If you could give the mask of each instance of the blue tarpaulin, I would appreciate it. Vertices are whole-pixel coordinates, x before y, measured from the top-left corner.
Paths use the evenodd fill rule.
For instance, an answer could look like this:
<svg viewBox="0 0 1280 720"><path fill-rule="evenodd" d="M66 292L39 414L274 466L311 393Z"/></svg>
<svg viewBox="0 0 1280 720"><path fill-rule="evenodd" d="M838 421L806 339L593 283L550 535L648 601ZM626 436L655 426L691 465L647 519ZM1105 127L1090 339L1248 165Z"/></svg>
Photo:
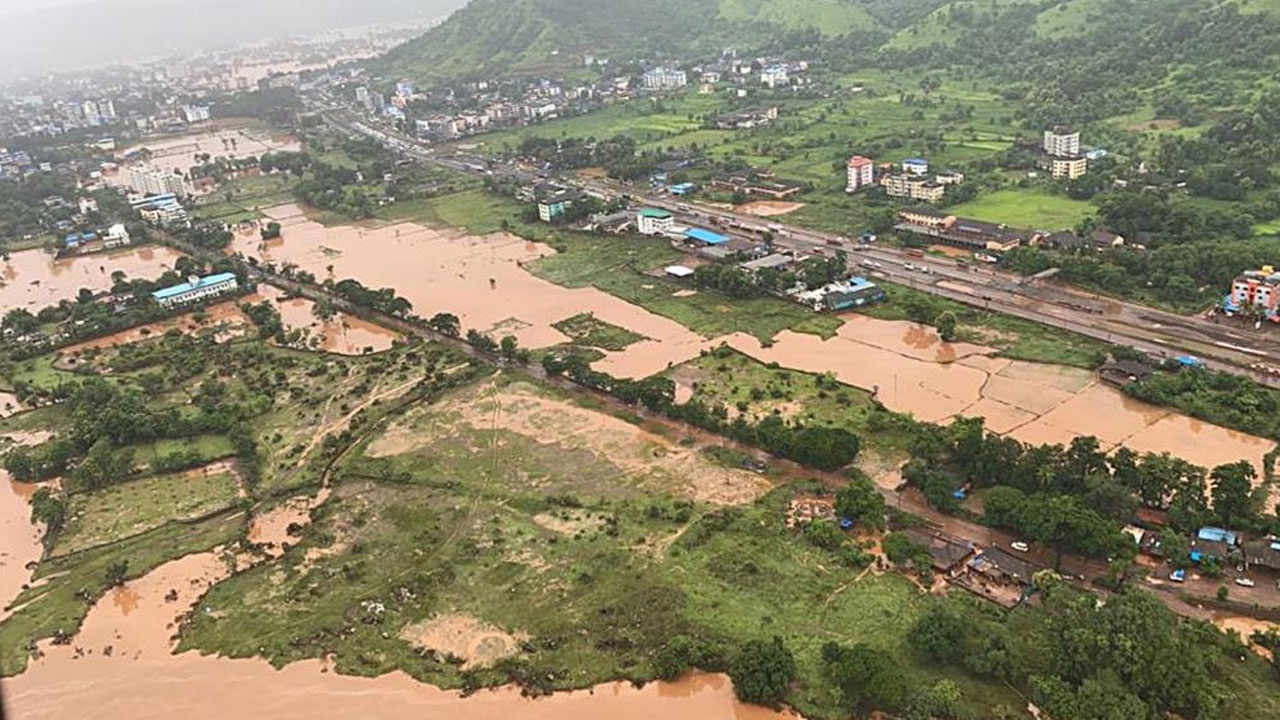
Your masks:
<svg viewBox="0 0 1280 720"><path fill-rule="evenodd" d="M718 245L727 243L730 240L725 236L700 228L688 228L684 233L687 238L705 243L709 245Z"/></svg>

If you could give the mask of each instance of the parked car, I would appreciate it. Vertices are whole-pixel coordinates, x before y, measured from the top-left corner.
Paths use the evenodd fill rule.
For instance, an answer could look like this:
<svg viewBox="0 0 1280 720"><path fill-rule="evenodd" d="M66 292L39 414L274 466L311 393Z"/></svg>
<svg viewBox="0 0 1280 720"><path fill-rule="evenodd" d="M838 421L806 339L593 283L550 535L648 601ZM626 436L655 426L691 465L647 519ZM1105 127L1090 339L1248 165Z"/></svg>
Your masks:
<svg viewBox="0 0 1280 720"><path fill-rule="evenodd" d="M1244 587L1254 587L1255 583L1252 579L1246 578L1237 578L1233 581L1238 585Z"/></svg>
<svg viewBox="0 0 1280 720"><path fill-rule="evenodd" d="M1029 546L1026 542L1016 541L1010 544L1010 546L1013 550L1024 553L1029 551Z"/></svg>

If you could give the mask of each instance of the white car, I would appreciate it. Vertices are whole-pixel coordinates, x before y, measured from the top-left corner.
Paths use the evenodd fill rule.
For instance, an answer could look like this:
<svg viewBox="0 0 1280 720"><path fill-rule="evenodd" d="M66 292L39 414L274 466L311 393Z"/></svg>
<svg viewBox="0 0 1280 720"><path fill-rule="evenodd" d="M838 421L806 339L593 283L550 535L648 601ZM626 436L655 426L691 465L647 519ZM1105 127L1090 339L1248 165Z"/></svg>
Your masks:
<svg viewBox="0 0 1280 720"><path fill-rule="evenodd" d="M1024 542L1019 541L1013 542L1010 546L1013 550L1024 553L1029 551L1029 545Z"/></svg>
<svg viewBox="0 0 1280 720"><path fill-rule="evenodd" d="M1233 581L1238 585L1244 587L1255 587L1255 582L1248 578L1237 578Z"/></svg>

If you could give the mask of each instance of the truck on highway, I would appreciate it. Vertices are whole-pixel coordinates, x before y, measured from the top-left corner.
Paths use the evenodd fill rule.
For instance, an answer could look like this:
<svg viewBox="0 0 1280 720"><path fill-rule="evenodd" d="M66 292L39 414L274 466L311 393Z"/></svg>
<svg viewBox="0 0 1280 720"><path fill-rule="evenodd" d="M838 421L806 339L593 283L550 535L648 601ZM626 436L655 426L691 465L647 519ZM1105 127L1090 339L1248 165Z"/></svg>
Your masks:
<svg viewBox="0 0 1280 720"><path fill-rule="evenodd" d="M916 258L923 258L924 254L922 250L916 249L909 249L904 252L908 256Z"/></svg>

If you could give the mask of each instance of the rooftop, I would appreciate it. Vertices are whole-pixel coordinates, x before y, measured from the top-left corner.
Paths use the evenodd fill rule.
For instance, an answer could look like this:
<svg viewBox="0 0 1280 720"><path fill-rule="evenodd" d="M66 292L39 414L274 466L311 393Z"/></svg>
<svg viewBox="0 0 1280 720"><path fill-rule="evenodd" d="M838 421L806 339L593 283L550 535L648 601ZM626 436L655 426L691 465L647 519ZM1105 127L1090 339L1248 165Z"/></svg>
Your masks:
<svg viewBox="0 0 1280 720"><path fill-rule="evenodd" d="M683 232L687 238L712 245L718 245L728 243L728 237L700 228L688 228Z"/></svg>
<svg viewBox="0 0 1280 720"><path fill-rule="evenodd" d="M779 253L775 253L770 255L746 262L742 264L743 268L750 271L756 271L771 268L776 268L785 266L794 261L791 256Z"/></svg>
<svg viewBox="0 0 1280 720"><path fill-rule="evenodd" d="M667 219L672 217L671 213L664 210L653 208L643 208L637 213L642 217L658 219Z"/></svg>
<svg viewBox="0 0 1280 720"><path fill-rule="evenodd" d="M160 289L152 293L153 298L161 300L176 296L197 289L215 286L236 280L236 275L232 273L221 273L199 278L193 283L189 282Z"/></svg>

